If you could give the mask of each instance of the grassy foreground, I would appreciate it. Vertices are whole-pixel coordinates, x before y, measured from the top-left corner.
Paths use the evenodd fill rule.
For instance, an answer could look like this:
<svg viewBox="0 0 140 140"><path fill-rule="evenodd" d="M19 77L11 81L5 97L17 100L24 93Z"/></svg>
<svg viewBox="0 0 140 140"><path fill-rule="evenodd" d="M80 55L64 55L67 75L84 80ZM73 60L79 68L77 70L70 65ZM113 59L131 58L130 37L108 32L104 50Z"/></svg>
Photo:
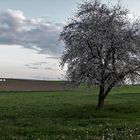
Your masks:
<svg viewBox="0 0 140 140"><path fill-rule="evenodd" d="M0 140L140 140L140 86L126 87L116 88L110 93L105 103L105 110L99 112L96 108L97 100L97 89L91 92L83 88L77 91L53 92L2 92L0 94Z"/></svg>

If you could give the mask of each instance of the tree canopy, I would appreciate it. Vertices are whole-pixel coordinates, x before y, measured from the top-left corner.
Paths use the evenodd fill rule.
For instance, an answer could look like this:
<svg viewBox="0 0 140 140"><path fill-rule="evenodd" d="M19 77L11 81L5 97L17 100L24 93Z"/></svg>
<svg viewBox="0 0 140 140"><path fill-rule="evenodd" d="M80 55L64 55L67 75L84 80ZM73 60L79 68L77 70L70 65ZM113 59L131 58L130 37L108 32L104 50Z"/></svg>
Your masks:
<svg viewBox="0 0 140 140"><path fill-rule="evenodd" d="M85 83L91 85L94 83L98 84L100 88L99 94L99 98L98 107L103 108L105 98L108 94L111 89L117 84L121 82L126 82L126 80L132 81L139 80L140 72L140 23L139 19L135 19L131 20L129 17L129 11L123 8L119 3L114 6L110 6L101 3L97 0L93 1L85 2L79 6L78 10L73 18L69 21L67 25L64 26L63 30L60 35L61 40L63 40L65 45L65 49L63 53L62 60L62 67L66 64L68 65L68 69L66 75L68 80L69 80L76 84Z"/></svg>

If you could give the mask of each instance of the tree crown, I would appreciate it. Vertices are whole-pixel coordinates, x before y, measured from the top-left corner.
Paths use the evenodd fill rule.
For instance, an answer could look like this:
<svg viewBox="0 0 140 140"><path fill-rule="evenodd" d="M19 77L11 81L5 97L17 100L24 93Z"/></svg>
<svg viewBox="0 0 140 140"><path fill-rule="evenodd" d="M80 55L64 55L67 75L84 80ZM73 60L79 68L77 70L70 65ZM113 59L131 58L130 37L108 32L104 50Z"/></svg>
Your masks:
<svg viewBox="0 0 140 140"><path fill-rule="evenodd" d="M102 4L97 0L89 2L85 2L79 6L77 13L75 15L63 29L60 35L61 40L63 40L65 44L65 49L63 53L62 60L62 66L64 66L67 62L68 66L67 75L68 80L72 81L78 84L82 82L89 84L96 83L100 85L105 85L109 87L113 87L114 85L127 79L132 80L138 80L140 75L140 23L138 18L132 22L128 17L128 9L123 9L120 4L113 6L107 6L106 4Z"/></svg>

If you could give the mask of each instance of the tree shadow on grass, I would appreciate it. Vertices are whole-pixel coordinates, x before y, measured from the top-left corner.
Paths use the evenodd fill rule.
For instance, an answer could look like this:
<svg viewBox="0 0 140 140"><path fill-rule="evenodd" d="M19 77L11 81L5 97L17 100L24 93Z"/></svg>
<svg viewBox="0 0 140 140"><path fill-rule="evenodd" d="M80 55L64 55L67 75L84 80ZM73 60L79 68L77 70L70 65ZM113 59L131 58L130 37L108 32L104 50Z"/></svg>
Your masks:
<svg viewBox="0 0 140 140"><path fill-rule="evenodd" d="M101 111L97 109L96 104L97 103L92 103L80 105L74 104L62 104L58 110L54 110L51 112L50 113L50 118L60 118L65 120L70 119L68 120L75 119L99 119L103 118L108 119L116 119L123 118L127 117L128 118L132 116L139 115L140 115L140 104L135 104L137 103L139 98L136 100L135 101L132 97L135 97L140 96L140 94L136 93L127 93L127 95L131 95L131 97L128 101L127 98L121 101L123 102L119 102L119 99L119 98L117 99L118 101L112 102L107 102L107 104L105 104L105 106L104 110ZM121 95L120 98L121 100ZM113 98L112 100L114 100Z"/></svg>
<svg viewBox="0 0 140 140"><path fill-rule="evenodd" d="M65 105L65 106L56 111L50 112L50 116L51 118L55 118L72 119L83 119L100 118L113 118L111 117L117 118L118 116L122 116L128 114L128 113L131 114L138 112L140 112L136 109L138 108L133 108L133 106L125 106L124 104L120 105L121 104L117 105L118 104L114 105L110 104L111 105L106 105L105 109L101 111L96 108L95 105L84 105L80 106L68 105L70 106Z"/></svg>
<svg viewBox="0 0 140 140"><path fill-rule="evenodd" d="M86 105L78 106L70 105L66 105L58 110L53 112L50 112L49 118L52 122L56 124L60 124L65 126L65 125L85 127L93 125L97 125L102 124L102 125L115 124L124 123L132 119L132 117L125 111L129 109L125 106L124 105L118 109L117 108L118 106L107 105L105 110L100 111L98 110L97 109L95 105L91 104L84 104ZM134 115L135 112L129 112L130 114Z"/></svg>

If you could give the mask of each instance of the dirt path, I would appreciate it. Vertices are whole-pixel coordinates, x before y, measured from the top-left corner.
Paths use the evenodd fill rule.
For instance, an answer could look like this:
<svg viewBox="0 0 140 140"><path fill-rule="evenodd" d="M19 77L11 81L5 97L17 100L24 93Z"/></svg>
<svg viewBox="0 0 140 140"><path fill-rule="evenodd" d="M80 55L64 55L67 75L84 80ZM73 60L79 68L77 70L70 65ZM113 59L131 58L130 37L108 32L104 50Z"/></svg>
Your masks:
<svg viewBox="0 0 140 140"><path fill-rule="evenodd" d="M64 87L64 86L63 82L59 81L61 82L57 81L46 81L30 80L24 80L10 79L6 79L6 81L0 82L0 91L58 91L66 89Z"/></svg>

